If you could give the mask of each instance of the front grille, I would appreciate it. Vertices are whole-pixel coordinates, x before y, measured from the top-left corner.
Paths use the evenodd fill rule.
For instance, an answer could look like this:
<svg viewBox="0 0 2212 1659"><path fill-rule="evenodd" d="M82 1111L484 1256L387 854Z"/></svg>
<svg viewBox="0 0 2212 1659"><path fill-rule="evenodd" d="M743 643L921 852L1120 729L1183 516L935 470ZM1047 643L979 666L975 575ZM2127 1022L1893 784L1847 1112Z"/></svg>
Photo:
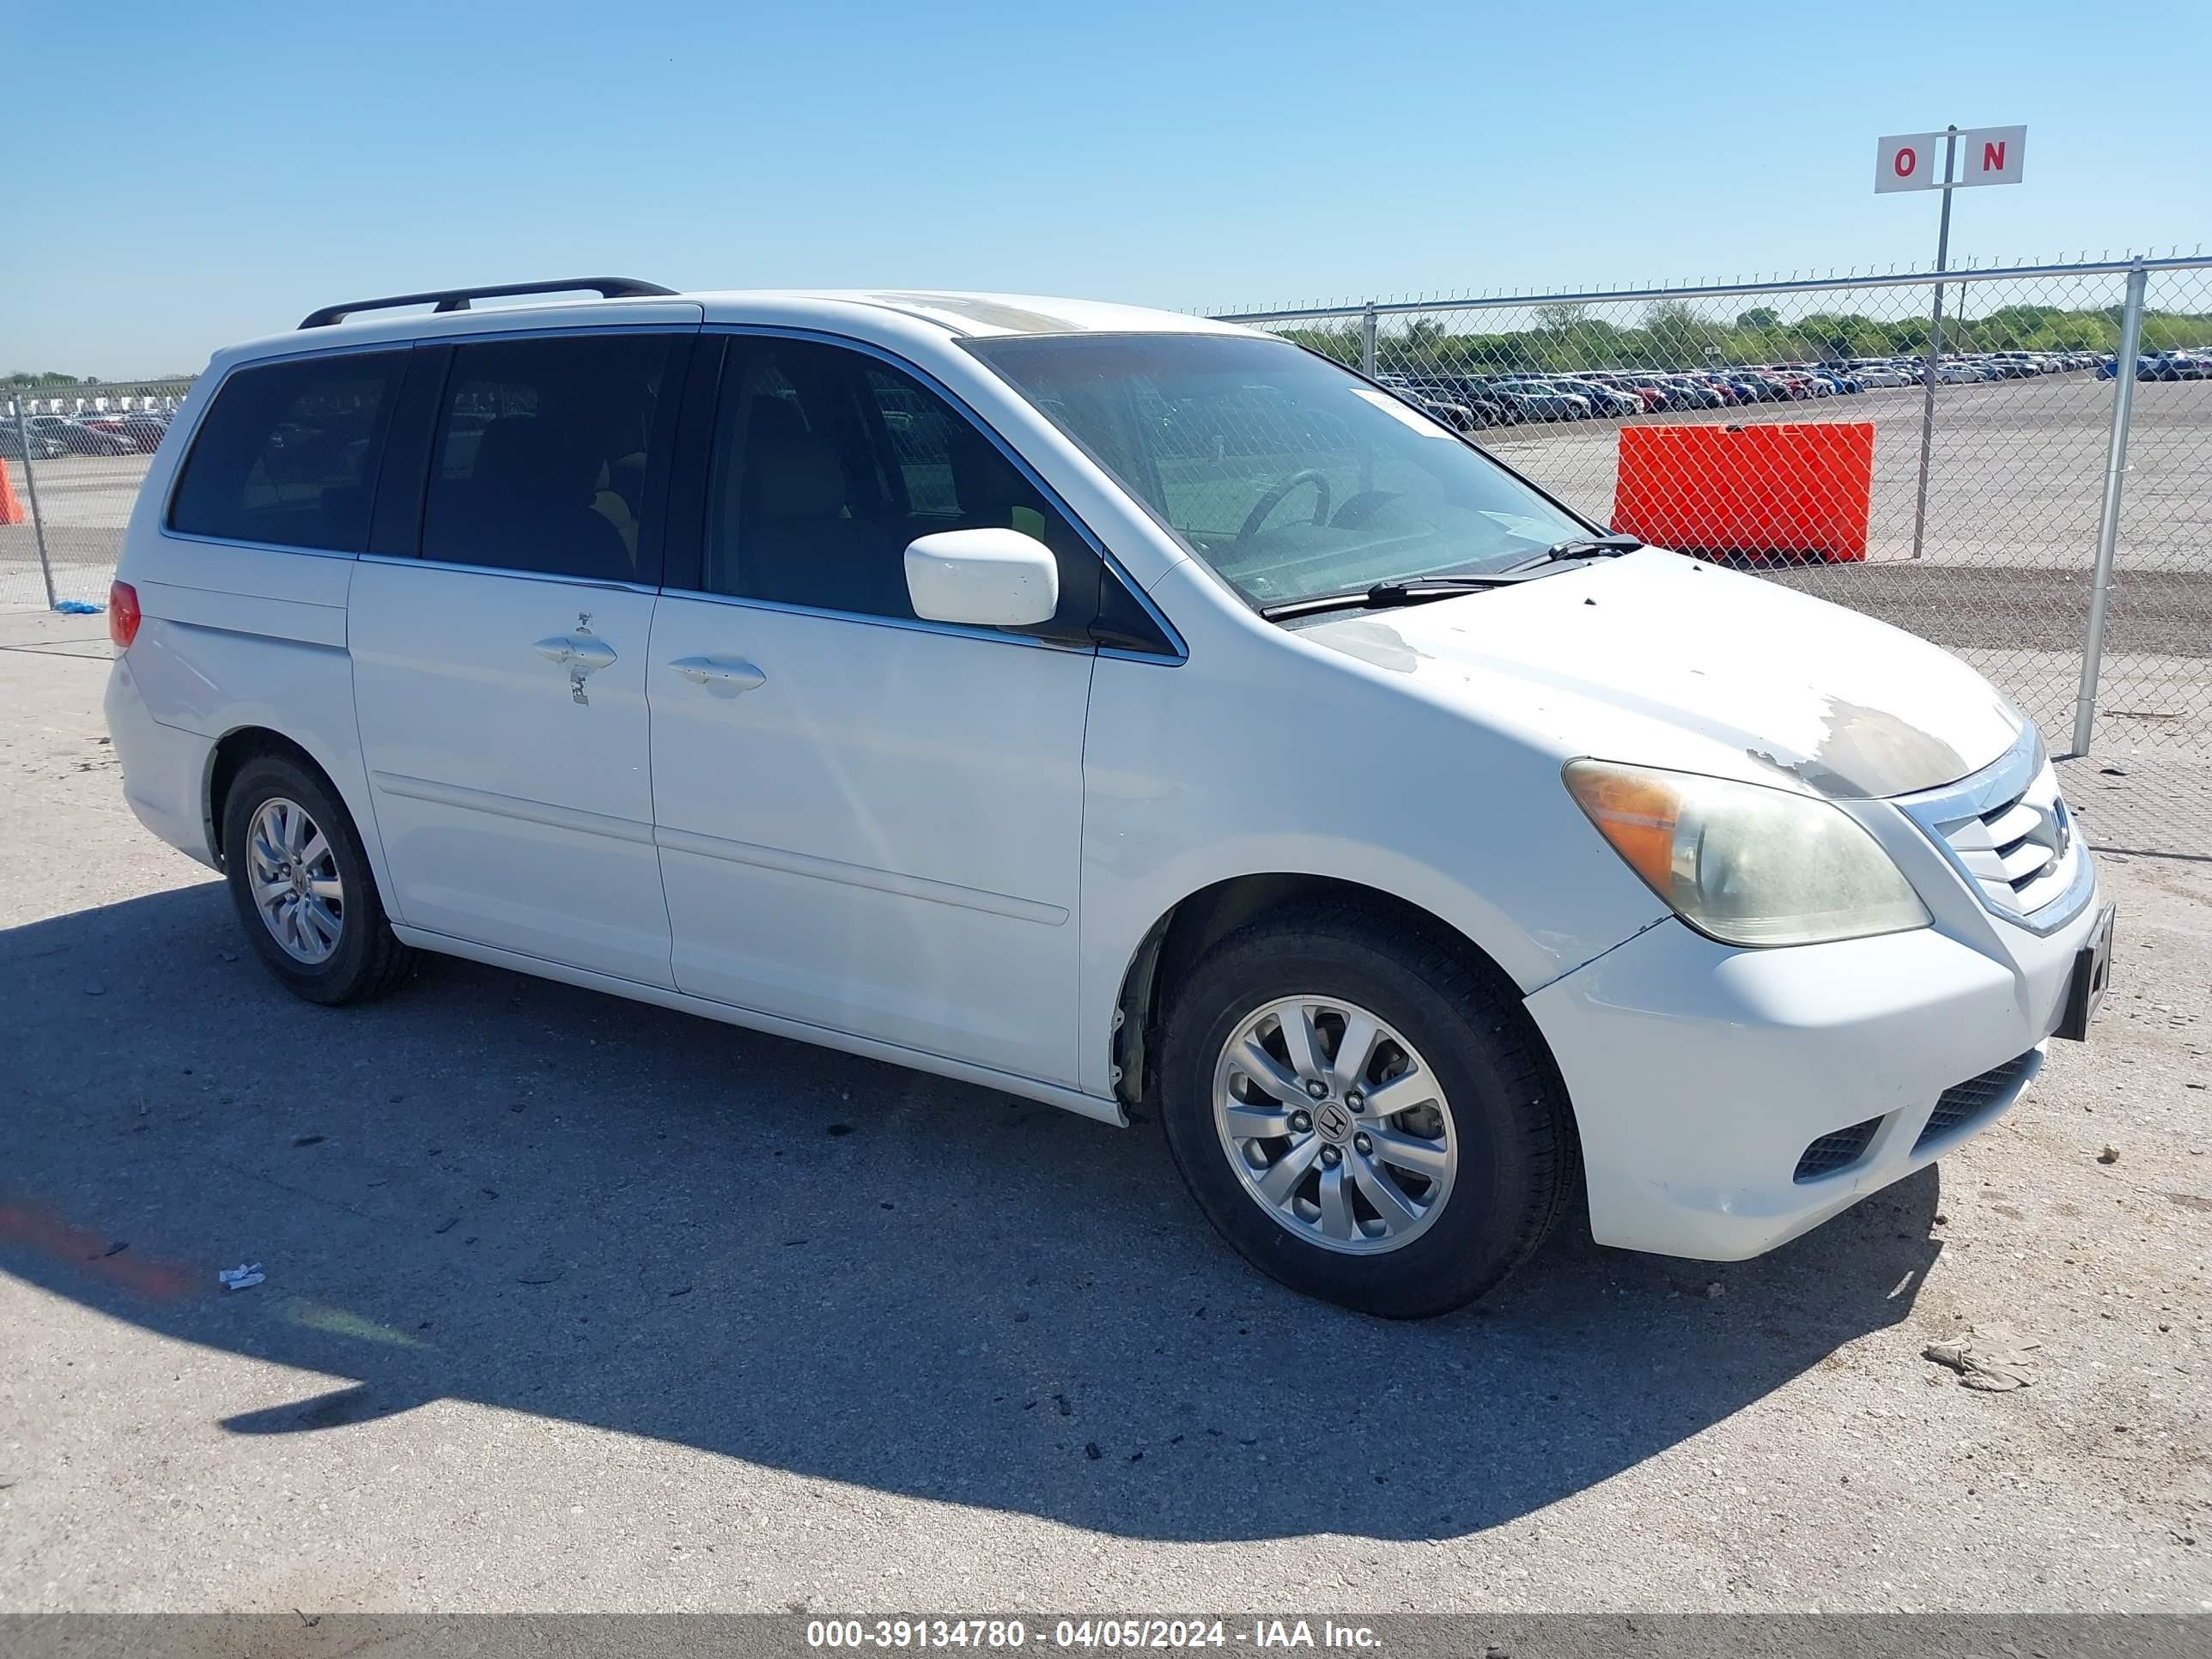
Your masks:
<svg viewBox="0 0 2212 1659"><path fill-rule="evenodd" d="M1964 1130L2008 1106L2016 1097L2035 1060L2035 1053L2032 1050L1943 1091L1914 1146L1915 1152Z"/></svg>
<svg viewBox="0 0 2212 1659"><path fill-rule="evenodd" d="M2081 867L2074 824L2039 739L2030 730L2014 749L1983 772L1932 796L1918 798L1906 806L1941 841L1991 909L2010 916L2027 918L2067 896Z"/></svg>
<svg viewBox="0 0 2212 1659"><path fill-rule="evenodd" d="M1941 830L1968 873L2001 908L2027 915L2061 892L2065 885L2067 855L2072 839L2072 825L2051 769L2046 763L2021 793L1975 816L1941 826Z"/></svg>
<svg viewBox="0 0 2212 1659"><path fill-rule="evenodd" d="M1817 1138L1808 1145L1798 1162L1792 1179L1800 1184L1834 1173L1858 1161L1863 1155L1884 1119L1878 1117Z"/></svg>

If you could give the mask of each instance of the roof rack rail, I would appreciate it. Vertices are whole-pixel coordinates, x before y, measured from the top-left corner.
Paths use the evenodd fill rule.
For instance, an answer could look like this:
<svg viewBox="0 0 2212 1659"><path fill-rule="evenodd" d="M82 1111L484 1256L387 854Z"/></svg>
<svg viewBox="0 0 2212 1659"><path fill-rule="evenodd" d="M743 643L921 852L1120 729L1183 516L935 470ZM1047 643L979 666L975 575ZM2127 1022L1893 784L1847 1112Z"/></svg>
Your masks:
<svg viewBox="0 0 2212 1659"><path fill-rule="evenodd" d="M477 299L540 294L593 291L604 298L672 295L678 291L640 279L620 277L581 277L501 285L447 289L358 301L320 308L310 313L299 325L301 330L334 325L357 312L431 303L437 313L464 311Z"/></svg>

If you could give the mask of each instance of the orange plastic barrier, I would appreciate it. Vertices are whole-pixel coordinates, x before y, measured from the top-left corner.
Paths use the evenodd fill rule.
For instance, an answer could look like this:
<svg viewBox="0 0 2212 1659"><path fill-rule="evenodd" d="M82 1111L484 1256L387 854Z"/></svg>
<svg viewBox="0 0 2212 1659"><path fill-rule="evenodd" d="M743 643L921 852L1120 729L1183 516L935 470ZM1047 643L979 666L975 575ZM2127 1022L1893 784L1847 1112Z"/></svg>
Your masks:
<svg viewBox="0 0 2212 1659"><path fill-rule="evenodd" d="M1680 424L1621 428L1613 529L1686 552L1781 558L1814 556L1844 562L1866 558L1875 439L1873 422L1736 424Z"/></svg>
<svg viewBox="0 0 2212 1659"><path fill-rule="evenodd" d="M15 493L9 473L9 463L0 459L0 526L23 524L28 520L21 500Z"/></svg>

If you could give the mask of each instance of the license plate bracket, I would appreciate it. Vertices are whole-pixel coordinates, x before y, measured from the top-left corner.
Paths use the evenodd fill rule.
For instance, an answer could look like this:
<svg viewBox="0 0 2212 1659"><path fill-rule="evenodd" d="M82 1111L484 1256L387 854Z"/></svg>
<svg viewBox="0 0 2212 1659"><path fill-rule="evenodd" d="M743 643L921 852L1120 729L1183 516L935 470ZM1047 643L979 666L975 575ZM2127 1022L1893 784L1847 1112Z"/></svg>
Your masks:
<svg viewBox="0 0 2212 1659"><path fill-rule="evenodd" d="M2100 912L2087 941L2077 951L2072 969L2064 1008L2053 1036L2064 1040L2086 1041L2088 1028L2108 988L2116 907L2108 904Z"/></svg>

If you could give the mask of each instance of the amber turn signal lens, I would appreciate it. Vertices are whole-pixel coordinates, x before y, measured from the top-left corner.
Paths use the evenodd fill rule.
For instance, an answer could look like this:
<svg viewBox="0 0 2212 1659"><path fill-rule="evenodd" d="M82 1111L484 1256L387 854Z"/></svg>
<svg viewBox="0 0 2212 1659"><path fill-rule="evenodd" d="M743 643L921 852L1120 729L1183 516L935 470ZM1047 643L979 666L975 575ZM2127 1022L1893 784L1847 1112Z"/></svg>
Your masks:
<svg viewBox="0 0 2212 1659"><path fill-rule="evenodd" d="M1680 796L1669 784L1649 773L1613 769L1598 763L1580 763L1569 769L1565 780L1571 793L1600 832L1638 874L1662 896L1669 895L1674 884L1674 840L1680 811Z"/></svg>

